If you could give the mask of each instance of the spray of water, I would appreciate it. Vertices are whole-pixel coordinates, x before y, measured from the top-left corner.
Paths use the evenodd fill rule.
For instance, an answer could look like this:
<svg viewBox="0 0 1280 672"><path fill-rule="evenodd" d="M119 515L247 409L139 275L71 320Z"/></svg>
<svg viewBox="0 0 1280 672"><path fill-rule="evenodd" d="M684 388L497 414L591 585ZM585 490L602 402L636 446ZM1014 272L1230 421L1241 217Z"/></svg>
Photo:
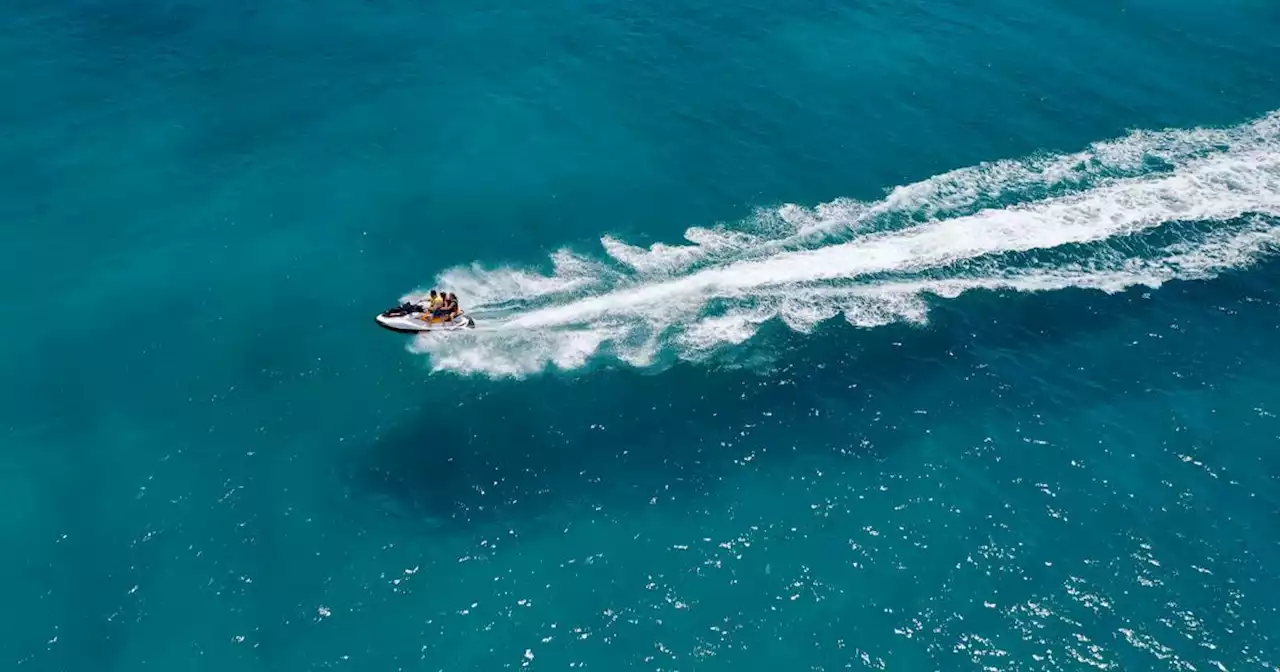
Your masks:
<svg viewBox="0 0 1280 672"><path fill-rule="evenodd" d="M837 316L861 327L927 320L927 297L953 298L969 290L1049 291L1075 287L1113 292L1137 285L1154 287L1173 279L1202 279L1255 262L1280 246L1280 111L1246 124L1222 129L1138 131L1073 154L1036 156L964 168L891 190L878 202L839 200L812 208L790 205L757 212L740 223L686 231L686 244L637 247L607 236L602 239L603 254L593 256L562 250L552 256L550 273L475 265L447 270L433 284L464 296L481 327L472 332L422 335L411 342L411 350L428 355L434 369L517 377L551 367L581 368L593 356L611 356L636 366L648 366L663 352L692 360L750 339L764 323L777 319L801 333Z"/></svg>

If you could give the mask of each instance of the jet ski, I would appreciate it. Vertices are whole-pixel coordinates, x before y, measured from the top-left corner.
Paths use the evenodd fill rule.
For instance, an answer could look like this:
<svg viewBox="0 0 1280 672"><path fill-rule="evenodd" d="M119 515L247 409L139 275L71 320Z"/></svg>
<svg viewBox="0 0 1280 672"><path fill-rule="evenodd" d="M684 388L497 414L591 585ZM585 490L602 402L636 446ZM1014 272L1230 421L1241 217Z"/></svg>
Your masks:
<svg viewBox="0 0 1280 672"><path fill-rule="evenodd" d="M474 319L464 314L460 314L450 317L431 317L423 305L405 302L378 315L375 319L380 326L398 333L414 333L444 331L455 331L475 327Z"/></svg>

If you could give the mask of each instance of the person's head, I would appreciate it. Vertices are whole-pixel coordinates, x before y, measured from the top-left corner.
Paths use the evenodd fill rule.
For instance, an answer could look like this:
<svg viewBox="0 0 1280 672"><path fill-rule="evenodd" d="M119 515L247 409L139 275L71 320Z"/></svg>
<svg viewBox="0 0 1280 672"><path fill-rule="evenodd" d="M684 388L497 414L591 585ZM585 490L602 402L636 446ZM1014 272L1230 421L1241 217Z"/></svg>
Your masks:
<svg viewBox="0 0 1280 672"><path fill-rule="evenodd" d="M456 301L456 296L454 293L450 292L447 297L451 300Z"/></svg>
<svg viewBox="0 0 1280 672"><path fill-rule="evenodd" d="M437 296L437 292L435 289L431 289L433 290L430 290L429 296L433 298Z"/></svg>

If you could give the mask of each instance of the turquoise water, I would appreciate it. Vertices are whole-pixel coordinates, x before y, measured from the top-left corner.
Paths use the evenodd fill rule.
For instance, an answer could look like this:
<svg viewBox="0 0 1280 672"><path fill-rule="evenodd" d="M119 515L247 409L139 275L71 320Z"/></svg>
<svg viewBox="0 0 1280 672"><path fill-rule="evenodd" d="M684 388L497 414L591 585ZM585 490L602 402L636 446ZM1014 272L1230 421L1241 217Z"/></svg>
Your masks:
<svg viewBox="0 0 1280 672"><path fill-rule="evenodd" d="M3 374L0 662L15 669L56 670L903 670L1280 670L1280 392L1280 13L1272 2L1081 2L666 4L158 3L14 1L0 24L0 219ZM434 286L454 290L479 324L475 332L410 338L377 329L377 311Z"/></svg>

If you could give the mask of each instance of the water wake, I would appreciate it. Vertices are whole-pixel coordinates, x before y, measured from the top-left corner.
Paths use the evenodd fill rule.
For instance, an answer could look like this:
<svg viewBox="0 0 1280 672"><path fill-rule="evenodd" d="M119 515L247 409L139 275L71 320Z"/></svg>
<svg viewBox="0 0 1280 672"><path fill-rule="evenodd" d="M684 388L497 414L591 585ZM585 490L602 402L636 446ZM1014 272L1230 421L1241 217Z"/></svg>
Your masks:
<svg viewBox="0 0 1280 672"><path fill-rule="evenodd" d="M1043 155L964 168L892 190L876 202L840 200L809 209L793 205L760 211L736 225L689 229L686 244L639 247L605 236L603 256L594 257L563 250L552 255L550 273L474 265L445 271L435 285L458 293L484 327L470 334L424 335L411 342L413 351L430 355L435 369L517 377L553 366L569 369L583 366L591 356L606 354L636 366L651 365L662 352L693 360L749 339L766 321L779 320L801 333L837 315L858 326L872 327L899 321L925 322L928 296L951 298L974 289L1029 291L1087 288L1113 292L1137 285L1154 287L1174 279L1202 279L1252 263L1280 247L1280 110L1247 124L1221 129L1141 131L1068 155Z"/></svg>

